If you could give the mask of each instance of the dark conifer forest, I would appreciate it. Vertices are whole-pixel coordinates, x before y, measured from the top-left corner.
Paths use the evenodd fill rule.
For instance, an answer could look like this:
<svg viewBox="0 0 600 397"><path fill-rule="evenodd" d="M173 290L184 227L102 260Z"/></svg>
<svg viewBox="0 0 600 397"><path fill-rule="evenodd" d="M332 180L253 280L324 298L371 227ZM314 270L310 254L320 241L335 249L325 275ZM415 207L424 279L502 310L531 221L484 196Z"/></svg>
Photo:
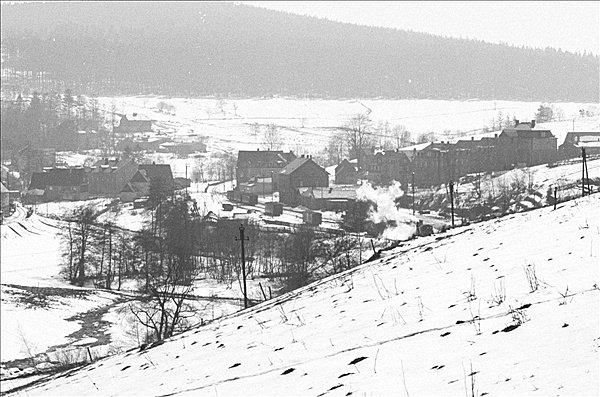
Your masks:
<svg viewBox="0 0 600 397"><path fill-rule="evenodd" d="M378 28L342 23L230 3L177 2L49 2L2 4L2 50L5 73L16 75L26 72L41 86L52 82L79 94L101 95L138 94L253 96L280 95L302 97L343 98L347 97L406 99L491 99L560 102L597 102L599 98L599 57L589 54L576 54L555 49L536 49L486 43L481 41L449 38L387 28ZM536 22L532 17L532 30Z"/></svg>

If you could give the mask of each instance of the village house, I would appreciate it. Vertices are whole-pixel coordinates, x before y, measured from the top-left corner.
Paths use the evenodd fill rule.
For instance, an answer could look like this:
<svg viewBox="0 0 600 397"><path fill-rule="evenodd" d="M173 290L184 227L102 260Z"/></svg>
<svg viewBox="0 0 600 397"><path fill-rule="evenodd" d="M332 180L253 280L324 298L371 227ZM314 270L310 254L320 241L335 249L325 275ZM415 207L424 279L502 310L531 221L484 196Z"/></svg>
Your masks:
<svg viewBox="0 0 600 397"><path fill-rule="evenodd" d="M134 133L138 133L151 132L152 130L153 121L145 116L137 113L133 113L132 115L128 115L120 114L121 118L118 126L114 128L114 132L121 134L128 135L133 135Z"/></svg>
<svg viewBox="0 0 600 397"><path fill-rule="evenodd" d="M51 137L51 144L59 150L66 151L76 151L97 149L98 145L98 136L97 131L92 128L89 122L82 120L77 120L72 119L68 120L65 120L56 127Z"/></svg>
<svg viewBox="0 0 600 397"><path fill-rule="evenodd" d="M280 171L287 165L293 161L296 157L293 152L285 153L282 151L258 151L239 151L236 166L236 180L238 187L242 183L250 181L253 178L259 177L264 178L269 177L273 177L274 190L277 190L277 177Z"/></svg>
<svg viewBox="0 0 600 397"><path fill-rule="evenodd" d="M352 208L357 197L356 191L359 186L336 186L332 187L314 187L298 188L300 199L299 204L312 210L340 211L344 211Z"/></svg>
<svg viewBox="0 0 600 397"><path fill-rule="evenodd" d="M358 180L358 172L356 164L344 159L335 169L335 184L356 184Z"/></svg>
<svg viewBox="0 0 600 397"><path fill-rule="evenodd" d="M154 163L150 164L142 164L138 166L139 170L144 171L145 175L150 181L151 184L161 184L166 190L166 194L172 194L175 188L174 184L174 180L171 168L169 164L159 164Z"/></svg>
<svg viewBox="0 0 600 397"><path fill-rule="evenodd" d="M132 159L108 158L103 158L95 163L91 168L88 175L89 187L89 193L91 197L117 197L122 189L138 170L138 166Z"/></svg>
<svg viewBox="0 0 600 397"><path fill-rule="evenodd" d="M456 147L468 151L468 160L466 166L466 173L485 172L489 172L497 170L501 162L499 156L497 135L496 133L494 138L486 137L476 140L472 136L470 140L460 140L456 143Z"/></svg>
<svg viewBox="0 0 600 397"><path fill-rule="evenodd" d="M305 187L329 187L329 175L326 170L321 167L312 160L312 156L303 156L295 159L279 172L278 177L279 182L280 202L296 206L299 202L299 197L298 188Z"/></svg>
<svg viewBox="0 0 600 397"><path fill-rule="evenodd" d="M410 159L405 152L396 150L390 150L386 151L373 148L372 151L367 153L363 158L364 169L369 180L378 183L389 184L393 181L400 182L402 186L407 186L411 178L412 167Z"/></svg>
<svg viewBox="0 0 600 397"><path fill-rule="evenodd" d="M138 169L129 182L126 183L119 193L119 197L122 202L131 202L141 198L149 196L150 186L150 179L146 175L146 171Z"/></svg>
<svg viewBox="0 0 600 397"><path fill-rule="evenodd" d="M532 166L552 162L556 160L557 156L557 138L552 134L550 130L540 129L535 129L535 120L528 122L519 122L517 119L515 127L503 129L498 138L498 148L499 152L498 157L501 162L498 169L510 169L521 164L527 166Z"/></svg>
<svg viewBox="0 0 600 397"><path fill-rule="evenodd" d="M43 201L43 202L52 201L64 201L69 200L74 201L87 200L89 197L89 185L86 170L82 167L74 168L54 168L46 169L42 172L37 172L33 173L28 189L27 200L32 203Z"/></svg>
<svg viewBox="0 0 600 397"><path fill-rule="evenodd" d="M582 156L582 149L585 149L586 155L600 154L600 132L568 132L562 145L559 146L559 156L563 159L573 158Z"/></svg>

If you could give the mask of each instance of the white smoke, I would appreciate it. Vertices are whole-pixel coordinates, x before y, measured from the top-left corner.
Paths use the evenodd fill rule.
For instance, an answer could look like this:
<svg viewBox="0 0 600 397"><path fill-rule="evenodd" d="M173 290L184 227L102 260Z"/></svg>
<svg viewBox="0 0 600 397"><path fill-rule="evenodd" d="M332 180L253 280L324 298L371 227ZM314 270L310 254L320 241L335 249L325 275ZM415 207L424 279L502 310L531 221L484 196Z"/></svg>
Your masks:
<svg viewBox="0 0 600 397"><path fill-rule="evenodd" d="M404 191L400 188L400 183L394 181L390 187L380 187L374 189L370 183L365 183L356 191L358 200L368 200L376 203L376 211L372 210L368 218L375 223L394 221L396 225L395 227L389 227L384 230L382 237L394 240L407 240L413 236L416 232L417 218L409 214L404 213L398 210L395 203L395 199L404 195Z"/></svg>

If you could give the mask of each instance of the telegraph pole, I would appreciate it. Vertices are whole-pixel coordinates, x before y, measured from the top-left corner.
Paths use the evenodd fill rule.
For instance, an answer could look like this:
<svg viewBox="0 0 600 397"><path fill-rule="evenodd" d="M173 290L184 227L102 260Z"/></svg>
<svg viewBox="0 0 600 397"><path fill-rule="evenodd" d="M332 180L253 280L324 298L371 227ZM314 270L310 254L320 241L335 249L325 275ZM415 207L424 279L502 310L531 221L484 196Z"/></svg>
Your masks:
<svg viewBox="0 0 600 397"><path fill-rule="evenodd" d="M249 239L248 237L244 237L244 231L245 229L242 223L239 228L240 234L239 238L236 237L236 241L241 241L241 260L242 268L243 284L244 306L245 310L248 306L246 280L245 264L245 260L244 241L248 241Z"/></svg>
<svg viewBox="0 0 600 397"><path fill-rule="evenodd" d="M581 148L582 154L582 197L585 196L586 191L586 187L585 183L587 178L588 185L587 190L589 195L591 193L591 189L589 185L589 175L587 165L587 160L586 155L585 148Z"/></svg>
<svg viewBox="0 0 600 397"><path fill-rule="evenodd" d="M415 214L415 174L416 173L412 172L412 207L413 217Z"/></svg>
<svg viewBox="0 0 600 397"><path fill-rule="evenodd" d="M449 182L449 187L451 206L451 213L452 227L456 226L455 225L454 216L454 185L452 181Z"/></svg>

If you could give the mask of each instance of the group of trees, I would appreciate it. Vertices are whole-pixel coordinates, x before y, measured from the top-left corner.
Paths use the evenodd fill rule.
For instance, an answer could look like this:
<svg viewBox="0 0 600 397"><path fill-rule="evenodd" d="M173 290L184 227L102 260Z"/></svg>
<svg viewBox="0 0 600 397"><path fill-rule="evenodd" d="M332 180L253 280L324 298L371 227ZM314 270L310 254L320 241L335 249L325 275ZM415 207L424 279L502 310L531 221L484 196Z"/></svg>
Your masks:
<svg viewBox="0 0 600 397"><path fill-rule="evenodd" d="M47 93L41 94L35 91L30 98L25 99L19 94L15 101L6 100L2 102L1 114L2 146L6 149L21 149L27 145L53 147L60 147L65 145L65 139L58 127L65 121L71 120L78 128L96 131L100 136L107 135L108 131L107 119L96 98L87 98L81 95L74 96L70 90L66 90L63 94L55 93Z"/></svg>
<svg viewBox="0 0 600 397"><path fill-rule="evenodd" d="M202 157L196 159L194 167L192 168L190 178L197 183L208 181L222 180L232 180L236 178L235 169L237 161L237 155L234 153L222 152L215 152L210 160L206 158Z"/></svg>
<svg viewBox="0 0 600 397"><path fill-rule="evenodd" d="M3 64L13 78L30 72L33 81L53 79L81 91L109 94L142 93L251 96L290 95L317 97L371 97L441 99L489 99L588 102L596 101L599 95L599 58L591 54L576 54L550 48L543 49L521 48L466 39L456 39L394 29L352 25L232 3L206 2L109 4L100 2L66 3L19 3L3 5L2 42Z"/></svg>
<svg viewBox="0 0 600 397"><path fill-rule="evenodd" d="M414 144L411 132L407 130L404 125L397 125L391 126L388 121L375 123L373 121L367 113L359 113L352 116L331 135L326 149L325 162L328 165L334 165L338 164L345 158L357 159L359 168L363 165L362 158L365 150L369 149L374 146L387 150L392 150L408 146ZM428 139L434 139L429 137L424 135ZM420 135L418 139L423 139Z"/></svg>
<svg viewBox="0 0 600 397"><path fill-rule="evenodd" d="M79 207L64 216L68 222L62 232L63 252L63 275L71 283L82 286L92 283L100 288L121 290L126 285L131 288L130 280L136 280L140 296L139 301L130 305L130 309L135 318L150 331L149 340L160 340L186 329L200 320L193 299L194 283L200 274L230 284L242 281L240 247L235 241L240 225L239 221L221 220L215 223L205 219L198 212L194 201L187 196L169 195L159 182L152 182L150 190L150 219L140 231L131 231L120 228L109 222L98 222L95 209L89 206ZM267 230L250 221L243 221L249 240L245 241L246 278L265 277L280 280L280 292L291 290L323 277L357 265L361 260L349 254L354 250L360 250L361 240L356 235L323 233L309 226L300 226L291 231Z"/></svg>

